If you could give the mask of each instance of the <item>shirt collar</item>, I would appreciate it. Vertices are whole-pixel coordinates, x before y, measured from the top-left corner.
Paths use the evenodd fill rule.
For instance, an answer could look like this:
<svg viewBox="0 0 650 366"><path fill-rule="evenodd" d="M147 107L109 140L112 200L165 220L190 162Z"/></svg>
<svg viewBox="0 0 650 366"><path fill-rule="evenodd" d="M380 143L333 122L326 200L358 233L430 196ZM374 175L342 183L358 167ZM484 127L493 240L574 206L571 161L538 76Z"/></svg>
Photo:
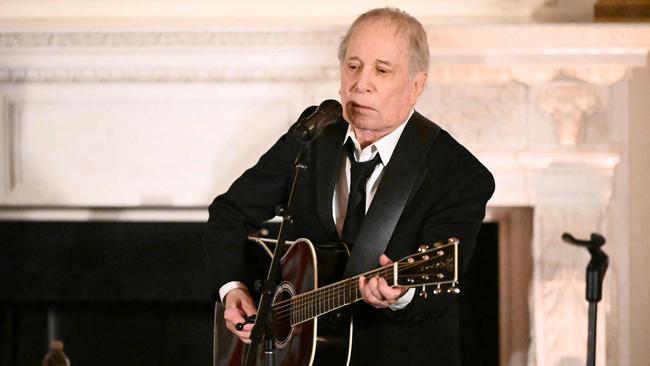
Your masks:
<svg viewBox="0 0 650 366"><path fill-rule="evenodd" d="M360 145L355 135L351 125L349 123L346 135L343 141L344 145L349 138L353 141L355 148L355 158L361 162L370 160L378 153L384 166L387 165L393 153L399 139L406 125L406 123L412 116L414 112L413 108L407 118L393 131L372 144L361 150Z"/></svg>

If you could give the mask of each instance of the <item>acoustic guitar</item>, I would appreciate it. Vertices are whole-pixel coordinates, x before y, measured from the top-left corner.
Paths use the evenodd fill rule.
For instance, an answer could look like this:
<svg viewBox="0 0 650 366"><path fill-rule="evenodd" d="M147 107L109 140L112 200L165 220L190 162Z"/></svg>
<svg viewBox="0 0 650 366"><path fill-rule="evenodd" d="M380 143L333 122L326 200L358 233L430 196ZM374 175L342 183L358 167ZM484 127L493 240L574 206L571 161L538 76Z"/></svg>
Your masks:
<svg viewBox="0 0 650 366"><path fill-rule="evenodd" d="M277 366L344 365L349 363L353 325L352 317L346 316L345 307L362 299L358 286L360 275L339 281L349 254L347 246L343 243L314 246L308 239L300 239L290 243L281 260L281 280L275 291L272 303L272 322L274 331L275 361ZM391 286L422 287L421 296L427 296L426 286L435 286L432 293L459 293L457 260L459 240L451 237L447 242L420 246L418 252L386 266L364 273L364 277L382 276ZM240 366L245 358L247 346L225 327L222 304L217 303L215 307L214 330L214 366ZM261 269L258 273L258 284L264 279L273 254L274 240L254 238L249 238L247 253L251 268ZM264 365L261 345L255 365ZM252 292L255 301L259 300L259 294Z"/></svg>

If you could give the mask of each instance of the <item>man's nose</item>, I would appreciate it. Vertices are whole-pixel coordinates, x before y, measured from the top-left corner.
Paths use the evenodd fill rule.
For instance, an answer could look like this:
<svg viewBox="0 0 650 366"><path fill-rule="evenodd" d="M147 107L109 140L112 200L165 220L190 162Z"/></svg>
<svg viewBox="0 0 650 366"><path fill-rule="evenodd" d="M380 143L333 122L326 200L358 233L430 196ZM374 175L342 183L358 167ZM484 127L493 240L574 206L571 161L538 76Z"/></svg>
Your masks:
<svg viewBox="0 0 650 366"><path fill-rule="evenodd" d="M362 93L368 93L372 91L373 85L373 78L372 73L368 70L363 70L359 72L357 81L355 85L355 91Z"/></svg>

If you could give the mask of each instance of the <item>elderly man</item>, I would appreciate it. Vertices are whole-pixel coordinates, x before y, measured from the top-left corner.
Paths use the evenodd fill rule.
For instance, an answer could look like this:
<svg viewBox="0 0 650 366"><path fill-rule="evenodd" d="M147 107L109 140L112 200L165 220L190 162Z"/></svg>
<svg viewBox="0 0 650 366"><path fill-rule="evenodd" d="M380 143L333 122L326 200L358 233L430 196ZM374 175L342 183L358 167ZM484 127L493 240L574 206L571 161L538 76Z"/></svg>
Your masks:
<svg viewBox="0 0 650 366"><path fill-rule="evenodd" d="M345 239L355 244L355 235L350 236L346 216L352 216L348 199L352 196L354 176L353 165L370 161L374 164L362 181L365 206L361 209L369 214L396 190L407 189L408 196L382 255L378 257L376 265L384 265L415 252L420 244L443 241L452 236L460 239L460 269L465 270L472 254L487 202L494 190L494 181L488 170L446 132L413 109L427 80L429 56L426 34L422 26L416 19L397 9L383 8L364 13L352 24L339 47L340 73L340 93L343 115L338 121L328 126L312 144L309 168L296 188L294 220L296 235L323 243ZM381 277L365 278L359 278L359 290L364 302L351 309L354 319L353 341L350 361L352 365L434 364L439 365L457 365L461 364L458 303L457 297L451 294L436 296L417 296L421 290L392 287ZM237 327L247 317L256 313L256 306L243 282L247 277L241 246L247 235L247 228L273 217L275 206L284 202L292 174L292 164L300 145L289 133L283 137L211 205L205 240L206 250L221 301L225 305L225 325L244 342L250 342L251 324ZM401 172L412 172L412 180L403 179Z"/></svg>

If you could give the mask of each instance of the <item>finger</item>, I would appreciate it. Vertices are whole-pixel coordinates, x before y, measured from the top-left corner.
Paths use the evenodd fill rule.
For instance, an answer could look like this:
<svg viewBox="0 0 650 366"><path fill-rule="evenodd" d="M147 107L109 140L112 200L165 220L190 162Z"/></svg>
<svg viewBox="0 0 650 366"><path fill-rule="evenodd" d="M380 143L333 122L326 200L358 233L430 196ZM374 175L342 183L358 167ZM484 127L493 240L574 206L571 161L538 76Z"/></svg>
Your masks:
<svg viewBox="0 0 650 366"><path fill-rule="evenodd" d="M244 316L246 315L244 311L242 309L238 308L229 308L231 309L226 309L224 312L224 319L227 323L229 322L235 324L233 323L245 322L245 320Z"/></svg>
<svg viewBox="0 0 650 366"><path fill-rule="evenodd" d="M401 288L394 288L388 285L387 281L381 277L378 281L377 289L381 297L391 304L395 302L402 294Z"/></svg>
<svg viewBox="0 0 650 366"><path fill-rule="evenodd" d="M250 324L245 313L243 309L237 308L232 308L224 311L224 318L227 328L239 336L238 332L245 330L245 325Z"/></svg>
<svg viewBox="0 0 650 366"><path fill-rule="evenodd" d="M359 285L359 289L363 299L367 302L371 301L375 301L375 300L370 291L369 282L370 281L363 276L360 277Z"/></svg>
<svg viewBox="0 0 650 366"><path fill-rule="evenodd" d="M246 316L251 316L256 314L257 313L257 309L254 303L246 301L244 302L242 302L242 308L245 313Z"/></svg>
<svg viewBox="0 0 650 366"><path fill-rule="evenodd" d="M227 322L225 326L243 342L246 343L250 343L250 339L252 328L253 328L253 324L247 323L244 325L243 329L239 330L236 328L236 324L237 323Z"/></svg>
<svg viewBox="0 0 650 366"><path fill-rule="evenodd" d="M359 290L364 300L369 300L370 295L368 284L369 280L364 277L365 276L360 276L359 283Z"/></svg>
<svg viewBox="0 0 650 366"><path fill-rule="evenodd" d="M372 305L377 308L382 308L388 306L387 302L379 292L377 285L377 280L376 276L369 281L369 283L367 287L369 295L368 296L368 302Z"/></svg>
<svg viewBox="0 0 650 366"><path fill-rule="evenodd" d="M367 279L363 275L359 277L359 288L360 292L363 292L367 284Z"/></svg>
<svg viewBox="0 0 650 366"><path fill-rule="evenodd" d="M385 300L379 290L379 281L380 277L374 276L376 277L371 278L368 285L368 288L373 297L375 297L378 301L382 301Z"/></svg>
<svg viewBox="0 0 650 366"><path fill-rule="evenodd" d="M369 279L369 280L362 276L359 283L360 288L360 292L364 301L375 308L379 309L387 307L389 304L378 297L377 294L372 292L374 282L374 288L376 292L376 283L377 279L373 278Z"/></svg>
<svg viewBox="0 0 650 366"><path fill-rule="evenodd" d="M234 331L232 332L239 336L249 336L251 331L253 327L253 324L247 323L239 323L234 326ZM241 324L241 329L236 326L238 325Z"/></svg>
<svg viewBox="0 0 650 366"><path fill-rule="evenodd" d="M243 330L241 331L235 331L234 334L243 342L247 344L251 343L251 342L250 338L253 326L252 324L246 324Z"/></svg>
<svg viewBox="0 0 650 366"><path fill-rule="evenodd" d="M389 257L383 254L379 257L379 262L381 267L386 266L392 264L393 262Z"/></svg>

